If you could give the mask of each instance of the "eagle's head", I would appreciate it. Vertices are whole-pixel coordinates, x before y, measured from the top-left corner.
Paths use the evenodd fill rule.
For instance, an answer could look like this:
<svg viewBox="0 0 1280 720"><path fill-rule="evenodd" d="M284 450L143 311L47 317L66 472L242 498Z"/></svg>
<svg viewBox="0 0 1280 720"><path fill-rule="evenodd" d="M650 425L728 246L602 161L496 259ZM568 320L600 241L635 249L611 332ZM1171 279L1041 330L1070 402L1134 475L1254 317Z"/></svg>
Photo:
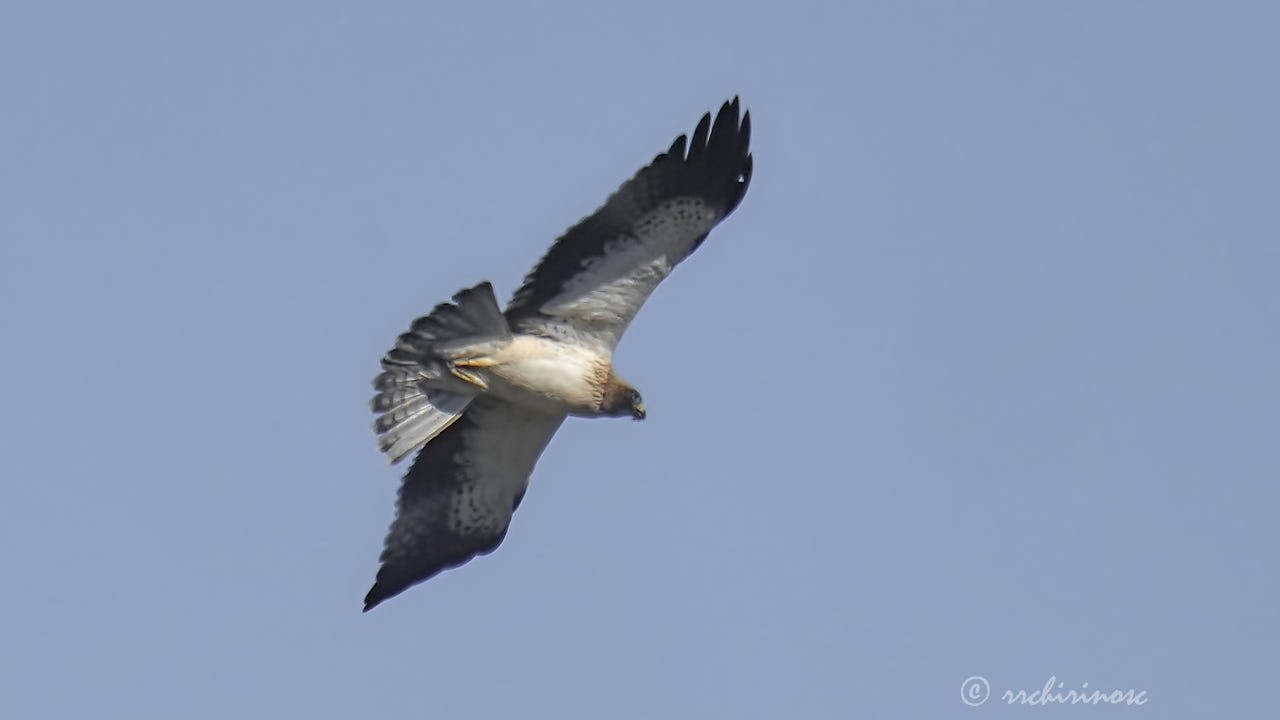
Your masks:
<svg viewBox="0 0 1280 720"><path fill-rule="evenodd" d="M629 394L629 409L632 416L636 421L644 420L646 416L646 411L640 393L632 387Z"/></svg>
<svg viewBox="0 0 1280 720"><path fill-rule="evenodd" d="M642 420L647 416L640 393L634 388L613 374L605 388L601 406L601 415L612 416L630 416L636 420Z"/></svg>

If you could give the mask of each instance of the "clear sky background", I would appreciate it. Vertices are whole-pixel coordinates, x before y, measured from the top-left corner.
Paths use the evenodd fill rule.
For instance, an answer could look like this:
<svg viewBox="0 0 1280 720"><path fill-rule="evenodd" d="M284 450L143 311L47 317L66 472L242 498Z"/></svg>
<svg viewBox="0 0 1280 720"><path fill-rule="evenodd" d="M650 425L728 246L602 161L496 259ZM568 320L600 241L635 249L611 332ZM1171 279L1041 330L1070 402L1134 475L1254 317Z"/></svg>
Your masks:
<svg viewBox="0 0 1280 720"><path fill-rule="evenodd" d="M1275 5L1171 2L725 3L208 3L6 3L0 13L0 397L1 489L0 714L7 718L456 718L1261 717L1275 714L1280 480L1280 103ZM736 93L752 112L755 177L741 207L655 294L620 345L616 365L645 394L647 421L569 420L545 452L502 548L361 615L401 474L375 452L367 403L380 356L409 321L462 287L489 278L505 299L553 239L698 119ZM1051 675L1073 688L1147 690L1146 708L1007 708L997 694L1042 687ZM972 674L987 677L994 697L977 710L961 703L960 684Z"/></svg>

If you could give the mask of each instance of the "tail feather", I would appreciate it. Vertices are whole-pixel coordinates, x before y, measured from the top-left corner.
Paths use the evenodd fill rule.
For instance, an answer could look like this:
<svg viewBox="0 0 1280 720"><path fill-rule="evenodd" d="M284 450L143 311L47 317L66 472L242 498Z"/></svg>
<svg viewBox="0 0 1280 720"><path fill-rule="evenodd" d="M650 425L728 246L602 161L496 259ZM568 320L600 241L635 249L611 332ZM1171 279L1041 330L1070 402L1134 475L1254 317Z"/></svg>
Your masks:
<svg viewBox="0 0 1280 720"><path fill-rule="evenodd" d="M489 282L459 292L453 297L454 303L441 303L429 314L414 321L408 331L398 337L395 347L381 360L384 371L375 378L373 385L378 392L371 401L371 409L379 415L374 424L380 450L394 463L436 436L460 416L477 392L477 388L455 377L449 370L449 362L465 357L479 357L496 351L511 341L511 332Z"/></svg>
<svg viewBox="0 0 1280 720"><path fill-rule="evenodd" d="M441 391L423 394L399 406L378 418L374 428L379 434L378 445L380 450L385 453L391 463L395 463L432 439L448 427L460 416L472 399L472 396L463 396Z"/></svg>
<svg viewBox="0 0 1280 720"><path fill-rule="evenodd" d="M486 282L464 290L453 296L453 303L442 303L436 306L430 314L416 319L409 329L401 338L418 347L414 339L432 342L470 339L475 341L510 340L511 332L498 304L490 283Z"/></svg>
<svg viewBox="0 0 1280 720"><path fill-rule="evenodd" d="M374 431L380 434L384 434L410 419L420 414L432 405L425 392L418 391L411 393L403 392L394 397L385 393L376 397L371 405L375 405L374 411L381 413L374 422Z"/></svg>

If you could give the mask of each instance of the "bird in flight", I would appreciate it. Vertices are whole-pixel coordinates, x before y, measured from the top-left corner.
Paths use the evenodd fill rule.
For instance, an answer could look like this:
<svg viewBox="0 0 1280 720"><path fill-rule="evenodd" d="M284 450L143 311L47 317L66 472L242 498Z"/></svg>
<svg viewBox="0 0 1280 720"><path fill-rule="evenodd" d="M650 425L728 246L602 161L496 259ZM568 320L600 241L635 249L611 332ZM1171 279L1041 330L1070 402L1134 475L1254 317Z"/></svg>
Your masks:
<svg viewBox="0 0 1280 720"><path fill-rule="evenodd" d="M464 290L413 322L381 361L383 372L372 382L377 393L371 402L380 449L394 463L418 450L400 488L396 515L386 538L375 583L365 598L364 611L445 570L497 548L525 492L535 462L566 416L645 418L640 393L615 373L611 356L622 334L654 288L704 241L712 228L737 208L751 180L750 117L733 98L712 117L704 114L690 138L680 134L668 149L622 184L600 208L561 235L525 279L503 311L488 281Z"/></svg>

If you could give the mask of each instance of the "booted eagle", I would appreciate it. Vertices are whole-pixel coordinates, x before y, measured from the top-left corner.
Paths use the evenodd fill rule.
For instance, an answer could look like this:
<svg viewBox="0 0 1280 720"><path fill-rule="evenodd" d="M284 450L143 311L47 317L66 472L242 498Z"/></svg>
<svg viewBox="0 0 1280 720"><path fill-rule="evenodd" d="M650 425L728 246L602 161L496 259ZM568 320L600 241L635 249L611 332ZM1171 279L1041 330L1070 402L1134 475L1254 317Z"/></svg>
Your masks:
<svg viewBox="0 0 1280 720"><path fill-rule="evenodd" d="M504 312L488 282L464 290L413 323L382 360L372 402L380 448L393 464L421 447L404 478L375 583L365 598L365 611L448 568L497 548L524 493L536 460L567 415L646 417L640 394L615 373L611 356L623 332L656 285L703 242L712 228L735 209L747 189L752 171L749 112L740 116L738 99L723 104L716 116L704 115L688 141L684 134L608 198L602 207L561 236L527 277Z"/></svg>

